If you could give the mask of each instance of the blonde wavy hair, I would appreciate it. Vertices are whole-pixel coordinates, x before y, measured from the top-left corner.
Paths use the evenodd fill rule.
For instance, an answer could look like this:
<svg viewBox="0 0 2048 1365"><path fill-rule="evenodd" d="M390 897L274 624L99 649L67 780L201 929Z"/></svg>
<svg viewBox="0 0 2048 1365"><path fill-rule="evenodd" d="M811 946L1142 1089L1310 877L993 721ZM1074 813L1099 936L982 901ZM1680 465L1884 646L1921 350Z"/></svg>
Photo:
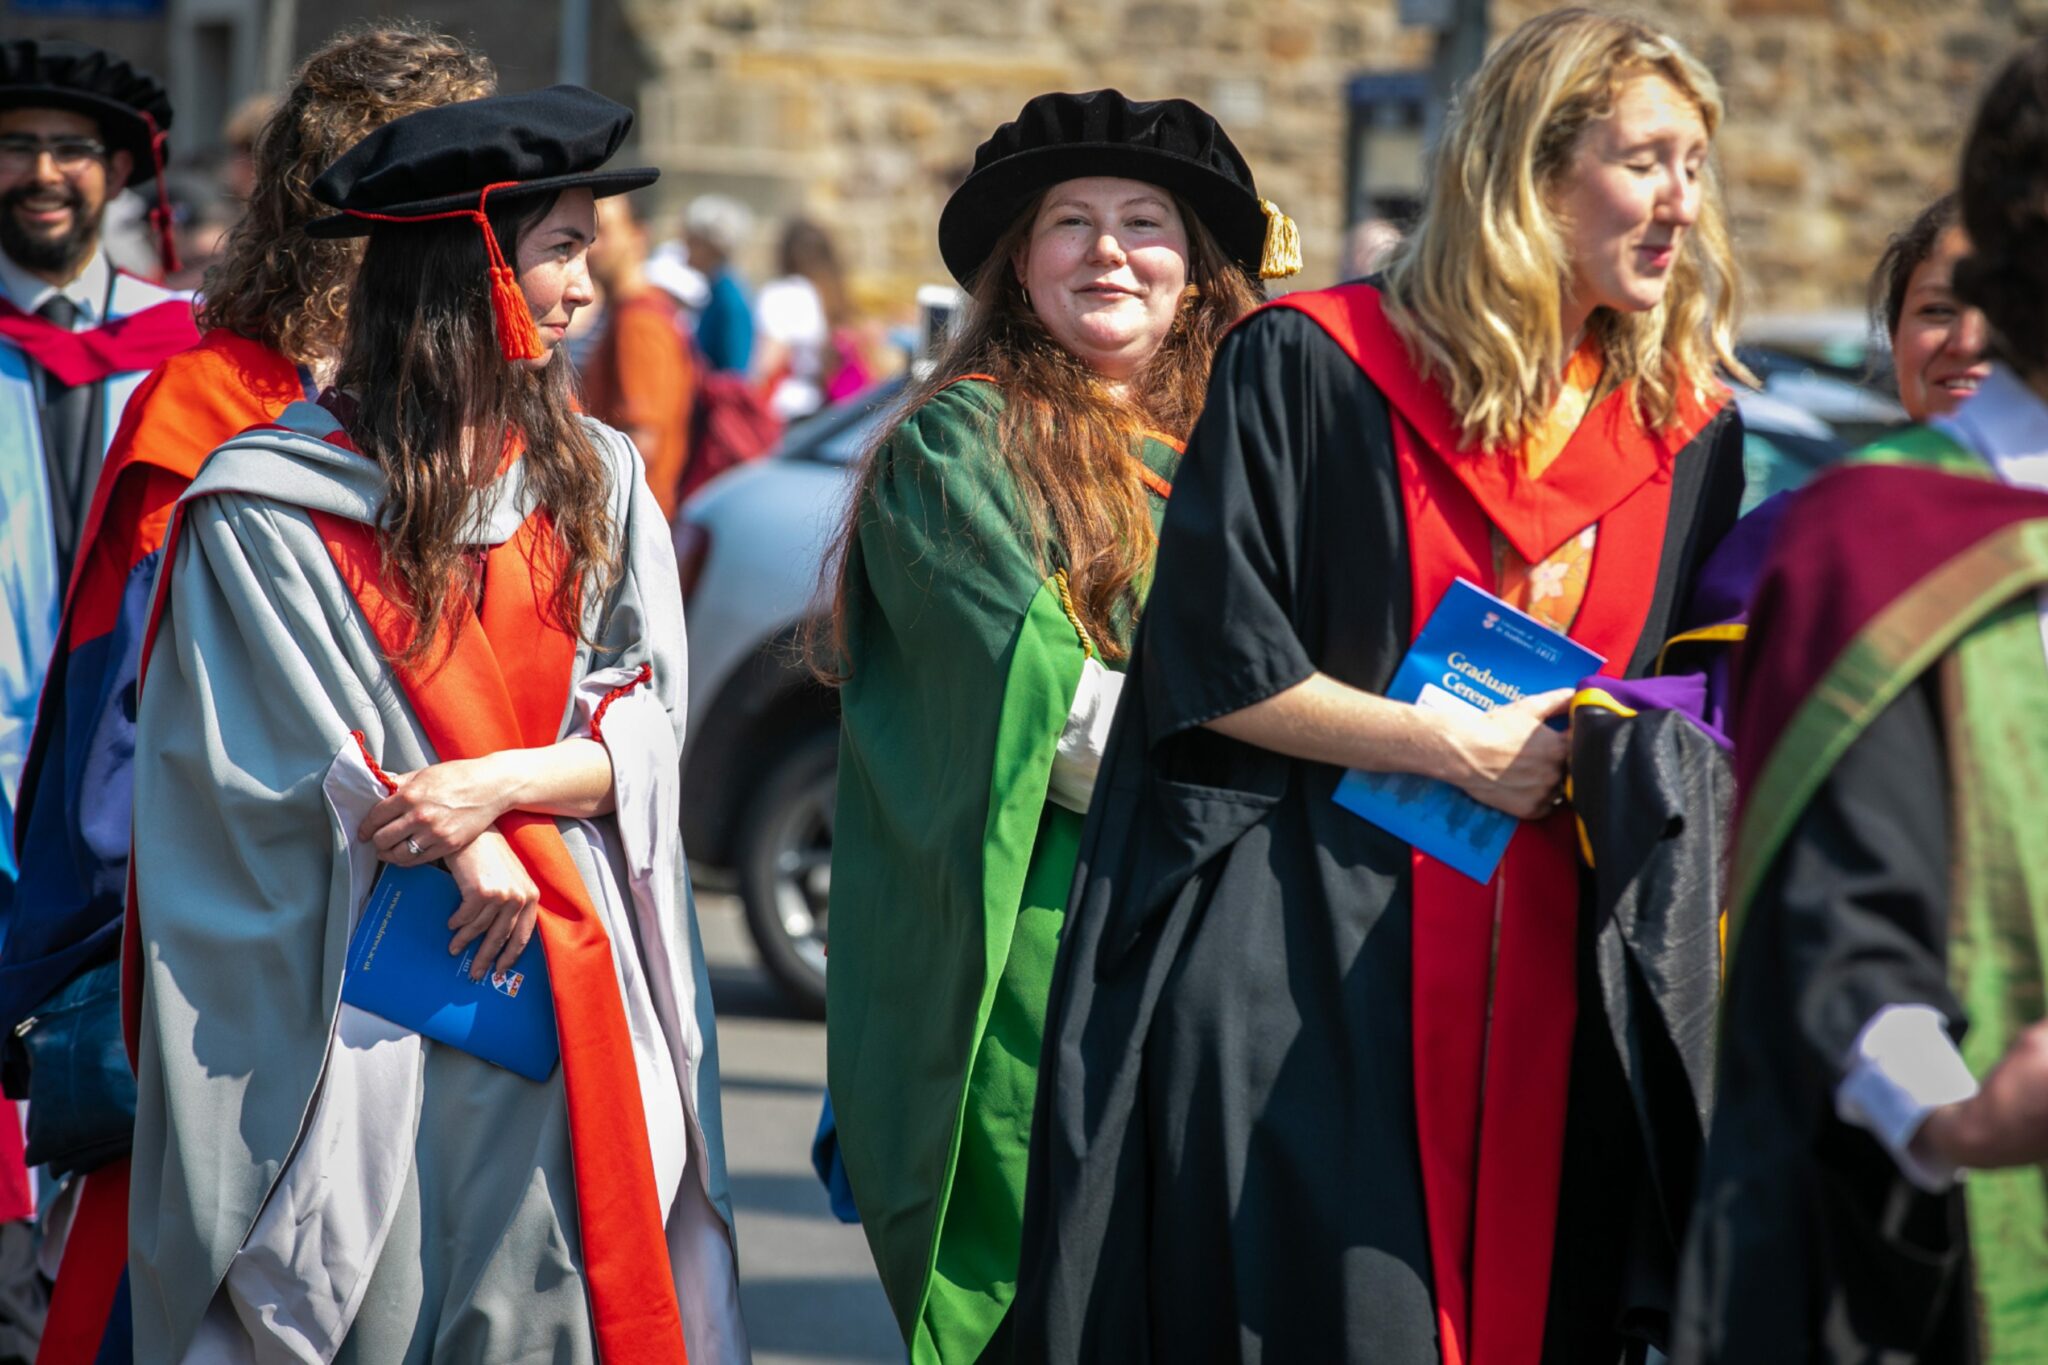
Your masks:
<svg viewBox="0 0 2048 1365"><path fill-rule="evenodd" d="M1524 22L1485 62L1452 112L1439 145L1424 213L1385 275L1387 313L1419 366L1442 386L1470 444L1490 449L1517 445L1541 425L1558 397L1564 361L1561 311L1572 268L1561 222L1548 199L1570 167L1583 131L1612 113L1621 90L1638 77L1660 75L1696 105L1711 140L1723 120L1723 103L1715 78L1673 38L1634 19L1569 8ZM1717 366L1747 381L1752 377L1733 355L1738 283L1712 159L1703 164L1699 218L1685 234L1662 302L1641 314L1598 308L1586 325L1603 350L1605 388L1633 382L1637 414L1654 428L1669 425L1685 396L1700 397L1718 385Z"/></svg>
<svg viewBox="0 0 2048 1365"><path fill-rule="evenodd" d="M298 364L319 365L334 360L342 343L348 294L363 251L362 239L313 239L303 233L304 224L333 211L313 197L310 186L333 161L371 131L407 113L495 93L498 77L488 57L458 40L408 18L346 28L309 56L297 70L291 87L256 135L252 148L255 188L220 257L206 272L199 314L201 327L227 329L280 352Z"/></svg>

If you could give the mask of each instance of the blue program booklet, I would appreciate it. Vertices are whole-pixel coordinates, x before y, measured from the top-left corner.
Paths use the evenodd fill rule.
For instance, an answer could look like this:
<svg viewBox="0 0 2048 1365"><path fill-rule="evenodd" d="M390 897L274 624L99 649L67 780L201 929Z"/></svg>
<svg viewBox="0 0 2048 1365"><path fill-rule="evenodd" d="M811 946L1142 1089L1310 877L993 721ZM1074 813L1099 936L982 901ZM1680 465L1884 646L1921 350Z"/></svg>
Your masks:
<svg viewBox="0 0 2048 1365"><path fill-rule="evenodd" d="M1601 668L1605 659L1461 578L1444 595L1398 668L1385 696L1436 711L1487 711L1520 698L1575 685ZM1340 779L1334 798L1340 805L1478 882L1490 881L1518 823L1515 817L1482 804L1450 784L1413 774L1352 771Z"/></svg>
<svg viewBox="0 0 2048 1365"><path fill-rule="evenodd" d="M560 1060L554 1006L543 944L537 933L509 971L495 971L474 982L469 975L480 945L472 943L459 955L450 955L448 920L462 900L454 878L437 866L386 867L377 880L350 943L341 995L342 1001L533 1080L547 1080Z"/></svg>

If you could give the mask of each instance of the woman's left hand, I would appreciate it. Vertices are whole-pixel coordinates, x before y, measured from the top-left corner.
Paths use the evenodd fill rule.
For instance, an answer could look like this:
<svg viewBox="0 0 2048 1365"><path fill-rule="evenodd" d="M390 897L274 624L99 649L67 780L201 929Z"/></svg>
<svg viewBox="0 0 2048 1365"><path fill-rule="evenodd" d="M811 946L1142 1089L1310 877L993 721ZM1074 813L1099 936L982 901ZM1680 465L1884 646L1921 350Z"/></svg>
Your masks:
<svg viewBox="0 0 2048 1365"><path fill-rule="evenodd" d="M438 763L394 778L396 790L371 809L358 834L374 844L380 860L406 867L433 862L463 850L510 808L511 783L491 758Z"/></svg>

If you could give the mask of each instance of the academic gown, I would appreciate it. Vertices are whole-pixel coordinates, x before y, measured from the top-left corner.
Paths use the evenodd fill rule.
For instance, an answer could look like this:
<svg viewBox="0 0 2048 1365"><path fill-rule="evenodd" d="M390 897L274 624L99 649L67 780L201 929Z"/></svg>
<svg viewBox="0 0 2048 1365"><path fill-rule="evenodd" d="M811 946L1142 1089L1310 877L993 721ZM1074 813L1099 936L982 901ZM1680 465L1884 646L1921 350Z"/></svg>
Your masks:
<svg viewBox="0 0 2048 1365"><path fill-rule="evenodd" d="M1056 750L1089 658L1101 652L1066 606L1056 546L1042 557L1026 542L1017 491L990 436L1003 401L995 383L973 376L948 386L907 417L885 444L848 567L847 652L833 875L828 1071L840 1150L866 1236L913 1362L980 1360L999 1330L1014 1288L1026 1159L1048 985L1082 817L1048 799ZM1155 520L1163 509L1179 448L1162 439L1143 439L1133 454Z"/></svg>
<svg viewBox="0 0 2048 1365"><path fill-rule="evenodd" d="M40 392L48 361L92 385L87 458L94 469L114 437L127 402L153 366L198 340L187 297L114 270L99 327L50 340L48 324L0 305L0 514L0 680L0 829L13 830L19 785L66 596L70 564L85 506L66 506L67 495L53 486L45 455ZM16 873L12 839L0 839L0 933L9 921ZM82 496L90 499L94 485L88 477Z"/></svg>
<svg viewBox="0 0 2048 1365"><path fill-rule="evenodd" d="M1427 518L1464 495L1413 477L1430 452L1397 437L1389 391L1362 369L1364 354L1397 391L1403 420L1443 443L1449 411L1398 357L1371 287L1358 284L1257 312L1223 343L1163 533L1156 579L1086 829L1048 1009L1015 1323L1018 1359L1063 1362L1109 1360L1534 1361L1541 1332L1550 1230L1515 1213L1545 1206L1557 1188L1571 1030L1576 898L1569 889L1543 951L1565 994L1536 1022L1557 1093L1532 1096L1501 1066L1486 1115L1496 1153L1548 1140L1550 1154L1524 1186L1470 1190L1440 1183L1434 1234L1477 1240L1477 1303L1468 1316L1435 1270L1416 1098L1430 1086L1455 1090L1452 1061L1416 1070L1413 850L1333 803L1338 767L1289 759L1206 730L1203 723L1283 691L1318 670L1360 689L1384 690L1419 624L1411 591L1419 578L1440 595L1459 547L1488 561L1458 569L1490 586L1485 517L1466 499L1451 538ZM1603 521L1580 625L1635 640L1608 667L1637 674L1652 662L1699 563L1734 518L1740 486L1739 421L1724 407L1674 442L1622 447L1623 394L1596 405L1554 468L1577 480L1627 461L1646 473L1632 495L1668 505L1668 518L1613 511ZM1476 982L1422 992L1476 1032L1485 1006L1486 942L1480 940ZM1558 512L1560 540L1585 526L1553 493L1524 489L1524 503ZM1560 1248L1608 1229L1581 1227L1569 1188L1555 1235ZM1484 1258L1525 1256L1540 1238L1534 1265L1502 1279ZM1436 1132L1472 1159L1481 1145L1470 1114L1463 1132ZM1601 1358L1569 1340L1553 1357L1579 1364ZM1528 945L1509 916L1502 957ZM1557 1279L1566 1293L1576 1262L1560 1252ZM1568 813L1540 838L1571 840Z"/></svg>
<svg viewBox="0 0 2048 1365"><path fill-rule="evenodd" d="M16 820L21 876L18 912L0 952L0 1036L5 1036L78 974L115 963L119 953L130 849L137 679L152 593L174 509L208 454L246 428L269 421L309 394L309 382L288 358L255 341L215 328L191 348L162 361L134 390L110 445L78 543L77 565L64 608L23 776ZM97 1358L126 1255L126 1151L93 1172L82 1192L45 1329L44 1365ZM126 1336L124 1309L115 1334Z"/></svg>
<svg viewBox="0 0 2048 1365"><path fill-rule="evenodd" d="M1713 1309L1726 1312L1729 1287L1751 1288L1738 1309L1709 1324L1698 1264L1678 1361L1863 1361L1887 1347L1922 1365L1965 1365L1977 1359L1962 1196L1929 1194L1913 1186L1873 1136L1833 1113L1834 1059L1847 1056L1867 1015L1882 1004L1933 1003L1953 1022L1964 1017L1946 982L1946 873L1951 835L1944 794L1947 766L1932 681L1887 705L1829 774L1758 893L1777 909L1749 926L1724 1004L1724 1101L1692 1255L1715 1257ZM1746 1135L1754 1141L1747 1157L1731 1146ZM1738 1244L1743 1266L1721 1259Z"/></svg>
<svg viewBox="0 0 2048 1365"><path fill-rule="evenodd" d="M181 503L145 644L135 779L136 825L124 987L139 1087L129 1224L134 1349L139 1362L247 1358L252 1336L318 1361L521 1360L659 1362L744 1362L709 990L676 827L685 670L680 597L665 526L628 441L593 421L587 429L605 463L623 577L584 605L583 642L542 618L545 512L531 506L517 460L478 498L478 543L490 547L480 608L455 618L427 664L392 667L408 631L384 588L372 528L381 503L382 471L352 450L325 408L304 403L216 451ZM348 939L378 866L354 830L389 785L383 774L581 734L607 745L618 810L588 821L510 813L497 823L542 891L539 935L550 965L562 1063L539 1084L338 1003Z"/></svg>
<svg viewBox="0 0 2048 1365"><path fill-rule="evenodd" d="M165 360L137 386L114 437L79 540L78 567L67 599L26 764L17 819L21 866L21 910L0 955L0 1034L9 1032L78 970L116 957L127 869L137 669L149 601L173 509L208 453L248 427L273 419L292 403L312 396L293 362L259 343L216 329L191 349Z"/></svg>
<svg viewBox="0 0 2048 1365"><path fill-rule="evenodd" d="M1972 1173L1945 1194L1923 1191L1871 1133L1837 1114L1835 1096L1861 1030L1886 1005L1924 1005L1939 1013L1972 1073L1981 1078L2003 1053L1999 1038L2041 1017L2040 933L1974 921L1960 890L2003 833L1960 807L1952 773L1970 772L1977 799L2010 808L2020 840L2033 838L2043 681L2035 596L2048 581L2048 496L2005 486L1949 442L1912 430L1801 492L1775 544L1737 677L1738 814L1715 1113L1684 1258L1674 1362L1689 1365L2028 1362L2042 1361L2048 1327L2048 1246L2038 1169ZM1991 720L2012 773L1955 749L1957 708L1944 654L1979 631L1994 632L1995 660L2026 702ZM1999 870L2002 910L2039 923L2039 870L2015 864Z"/></svg>

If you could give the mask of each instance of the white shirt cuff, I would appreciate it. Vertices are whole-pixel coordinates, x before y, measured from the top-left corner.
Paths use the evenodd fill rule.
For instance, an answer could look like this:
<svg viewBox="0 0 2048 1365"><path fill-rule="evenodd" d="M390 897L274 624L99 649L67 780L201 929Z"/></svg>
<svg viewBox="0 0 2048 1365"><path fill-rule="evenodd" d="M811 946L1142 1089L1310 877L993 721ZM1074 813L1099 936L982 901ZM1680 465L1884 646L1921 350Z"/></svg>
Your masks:
<svg viewBox="0 0 2048 1365"><path fill-rule="evenodd" d="M1104 667L1097 659L1086 658L1070 711L1056 748L1047 800L1078 813L1087 812L1125 677Z"/></svg>
<svg viewBox="0 0 2048 1365"><path fill-rule="evenodd" d="M1872 1133L1884 1145L1907 1178L1927 1192L1940 1193L1955 1185L1963 1170L1917 1158L1910 1152L1913 1139L1932 1110L1973 1097L1979 1089L1950 1036L1940 1013L1927 1005L1890 1005L1879 1010L1860 1032L1847 1059L1846 1074L1834 1093L1837 1116Z"/></svg>

